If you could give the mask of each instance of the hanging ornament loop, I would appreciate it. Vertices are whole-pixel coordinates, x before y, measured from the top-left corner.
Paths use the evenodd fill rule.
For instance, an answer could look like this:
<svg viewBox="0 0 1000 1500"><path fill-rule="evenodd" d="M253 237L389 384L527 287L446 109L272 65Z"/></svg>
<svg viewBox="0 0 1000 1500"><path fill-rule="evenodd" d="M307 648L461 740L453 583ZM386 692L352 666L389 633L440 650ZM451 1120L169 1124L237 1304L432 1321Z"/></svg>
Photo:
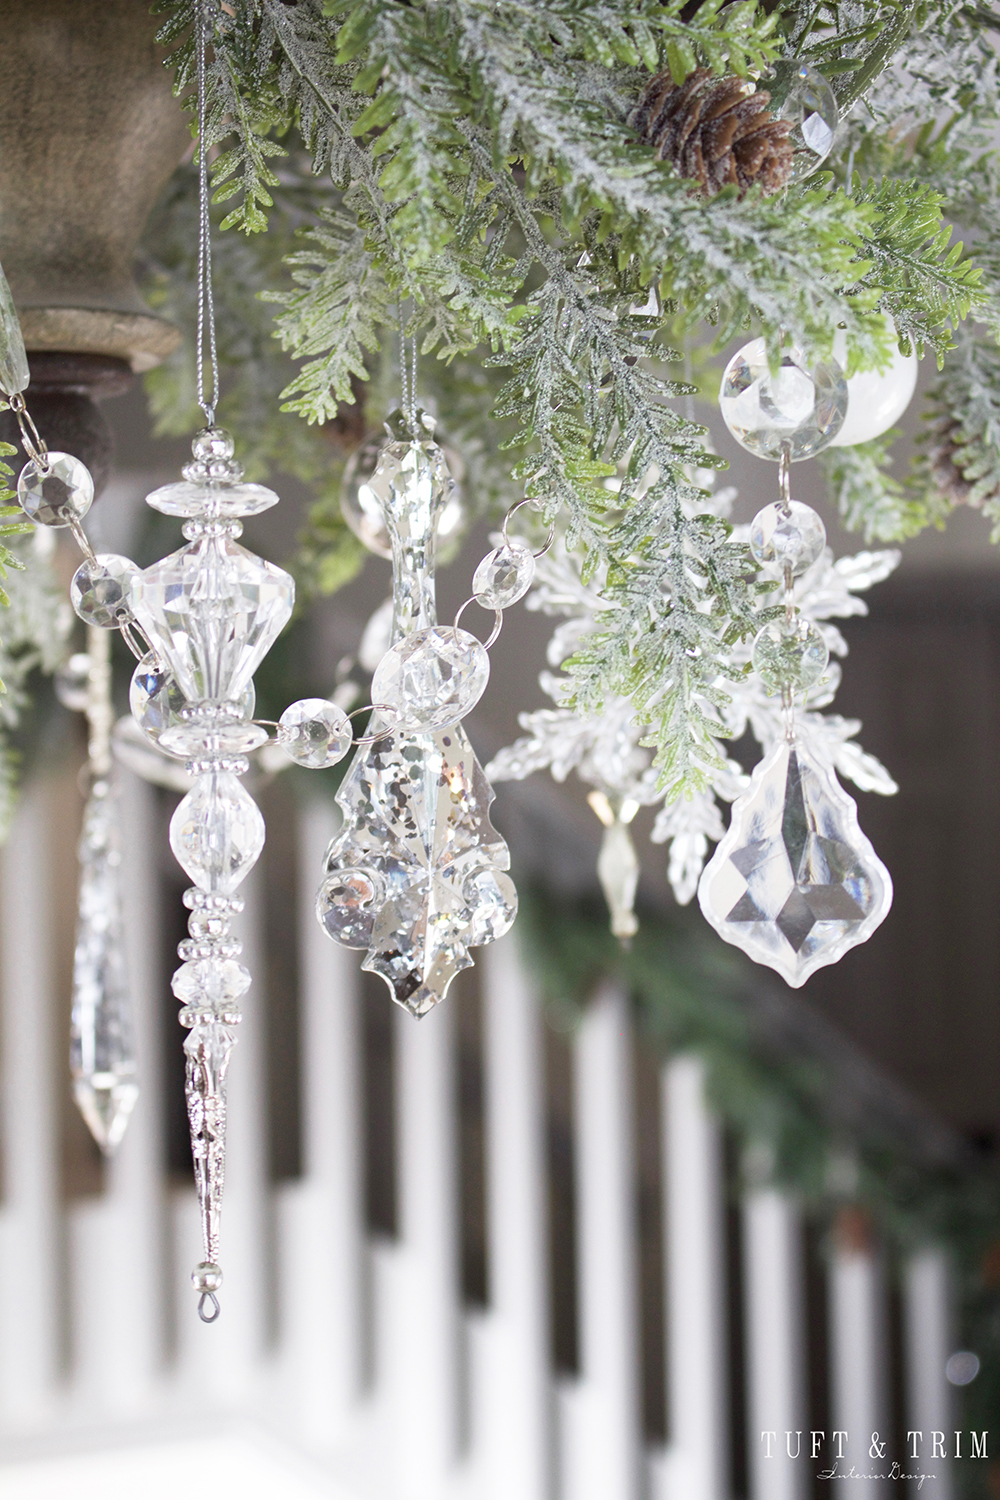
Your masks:
<svg viewBox="0 0 1000 1500"><path fill-rule="evenodd" d="M215 1294L211 1292L202 1292L197 1307L198 1316L203 1323L211 1324L218 1320L221 1310L220 1304Z"/></svg>
<svg viewBox="0 0 1000 1500"><path fill-rule="evenodd" d="M779 502L785 516L789 516L791 511L790 470L792 458L790 442L782 442L780 454L778 476L779 488Z"/></svg>
<svg viewBox="0 0 1000 1500"><path fill-rule="evenodd" d="M503 612L501 608L490 606L474 595L462 603L455 616L451 628L457 641L459 623L464 611L472 604L478 604L489 612L491 607L495 617L493 628L487 640L482 643L485 650L489 650L496 641L501 631L503 622Z"/></svg>
<svg viewBox="0 0 1000 1500"><path fill-rule="evenodd" d="M501 529L503 543L505 548L510 549L511 541L508 532L509 523L520 509L526 505L537 511L537 503L533 498L525 497L512 506L505 515ZM545 539L540 549L532 554L536 560L544 556L551 548L555 535L555 523L551 522L549 526Z"/></svg>
<svg viewBox="0 0 1000 1500"><path fill-rule="evenodd" d="M23 394L18 391L7 398L10 410L14 413L21 434L22 444L31 462L39 473L44 475L48 473L50 468L47 445L40 435L27 407Z"/></svg>
<svg viewBox="0 0 1000 1500"><path fill-rule="evenodd" d="M212 281L212 264L209 180L208 168L206 58L208 36L211 22L206 0L198 0L196 15L196 57L198 104L199 222L197 277L198 299L197 332L197 403L205 415L207 428L214 427L219 395L219 375ZM205 337L207 330L211 371L211 395L206 399L205 386Z"/></svg>

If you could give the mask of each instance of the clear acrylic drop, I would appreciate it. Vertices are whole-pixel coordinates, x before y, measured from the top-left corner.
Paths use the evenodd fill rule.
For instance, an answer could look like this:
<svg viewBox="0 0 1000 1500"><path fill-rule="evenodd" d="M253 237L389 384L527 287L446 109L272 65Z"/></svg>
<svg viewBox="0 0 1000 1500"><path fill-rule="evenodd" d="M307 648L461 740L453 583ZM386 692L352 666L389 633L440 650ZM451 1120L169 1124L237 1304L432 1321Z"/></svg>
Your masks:
<svg viewBox="0 0 1000 1500"><path fill-rule="evenodd" d="M126 971L119 885L120 857L115 793L107 780L96 781L85 808L79 851L80 867L79 904L73 971L70 1065L74 1099L96 1142L110 1157L120 1142L139 1094L133 1032L131 1002Z"/></svg>
<svg viewBox="0 0 1000 1500"><path fill-rule="evenodd" d="M892 899L891 877L859 826L856 805L840 786L832 771L801 742L781 740L756 768L747 792L733 803L730 826L702 875L697 893L702 911L719 936L744 950L754 961L774 968L793 987L800 987L817 968L836 962L851 948L867 940L888 914Z"/></svg>
<svg viewBox="0 0 1000 1500"><path fill-rule="evenodd" d="M169 836L171 848L179 863L200 890L216 894L232 894L251 869L264 849L265 827L260 810L235 775L227 771L213 771L199 777L189 793L184 797L171 818Z"/></svg>

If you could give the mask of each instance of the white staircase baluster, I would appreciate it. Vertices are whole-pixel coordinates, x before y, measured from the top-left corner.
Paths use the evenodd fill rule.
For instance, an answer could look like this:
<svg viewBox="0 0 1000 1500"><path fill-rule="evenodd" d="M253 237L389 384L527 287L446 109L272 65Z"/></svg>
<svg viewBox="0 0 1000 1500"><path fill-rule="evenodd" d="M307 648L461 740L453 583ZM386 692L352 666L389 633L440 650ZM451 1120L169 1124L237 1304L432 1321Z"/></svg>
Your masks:
<svg viewBox="0 0 1000 1500"><path fill-rule="evenodd" d="M666 1289L668 1416L669 1441L659 1483L659 1500L728 1500L728 1448L725 1250L725 1204L721 1130L704 1101L704 1067L698 1058L681 1054L664 1065L662 1088Z"/></svg>
<svg viewBox="0 0 1000 1500"><path fill-rule="evenodd" d="M801 1225L797 1205L783 1192L767 1188L749 1192L743 1203L744 1249L744 1298L746 1311L747 1437L751 1500L804 1500L811 1470L806 1389L804 1309L804 1269ZM775 1434L769 1441L761 1439L763 1433Z"/></svg>
<svg viewBox="0 0 1000 1500"><path fill-rule="evenodd" d="M560 1461L564 1500L635 1500L640 1488L639 1353L637 1307L638 1246L634 1176L632 1035L627 995L619 988L608 984L589 1002L574 1043L578 1288L581 1373L579 1384L564 1394Z"/></svg>
<svg viewBox="0 0 1000 1500"><path fill-rule="evenodd" d="M946 1363L953 1350L950 1269L947 1251L933 1246L917 1251L905 1265L904 1292L904 1345L905 1353L906 1429L923 1435L917 1442L917 1459L913 1458L911 1444L906 1444L905 1472L926 1474L919 1493L928 1500L952 1500L956 1486L952 1459L933 1458L933 1433L944 1433L949 1456L954 1453L953 1393L945 1374ZM963 1458L971 1455L971 1439L963 1432Z"/></svg>
<svg viewBox="0 0 1000 1500"><path fill-rule="evenodd" d="M832 1422L834 1431L847 1434L841 1458L831 1438L830 1459L842 1474L854 1467L858 1474L883 1473L886 1463L871 1452L874 1433L880 1443L888 1440L887 1338L888 1334L882 1268L861 1212L850 1209L842 1212L830 1267L830 1325ZM866 1492L889 1495L891 1481L866 1480ZM892 1442L885 1449L891 1463Z"/></svg>
<svg viewBox="0 0 1000 1500"><path fill-rule="evenodd" d="M276 1394L288 1407L287 1415L311 1441L330 1443L342 1435L362 1386L362 1265L363 1243L361 1100L360 954L331 942L315 918L314 901L325 849L340 823L333 802L317 799L306 806L299 818L299 944L303 1174L300 1181L283 1185L278 1199L280 1379Z"/></svg>

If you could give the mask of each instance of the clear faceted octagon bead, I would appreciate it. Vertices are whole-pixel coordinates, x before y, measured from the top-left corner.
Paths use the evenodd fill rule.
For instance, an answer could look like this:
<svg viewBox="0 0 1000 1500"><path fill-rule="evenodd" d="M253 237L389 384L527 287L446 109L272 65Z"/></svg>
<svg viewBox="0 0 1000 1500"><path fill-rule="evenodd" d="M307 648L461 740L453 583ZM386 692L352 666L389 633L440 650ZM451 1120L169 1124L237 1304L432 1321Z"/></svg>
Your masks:
<svg viewBox="0 0 1000 1500"><path fill-rule="evenodd" d="M825 526L819 514L811 507L791 499L786 507L777 502L764 506L751 521L749 544L751 554L760 565L784 570L790 567L793 577L802 574L818 560L826 544Z"/></svg>
<svg viewBox="0 0 1000 1500"><path fill-rule="evenodd" d="M535 559L531 548L519 538L515 538L488 553L478 564L473 577L473 596L486 609L504 609L517 602L527 594L535 576Z"/></svg>
<svg viewBox="0 0 1000 1500"><path fill-rule="evenodd" d="M239 701L258 665L291 615L295 585L289 574L249 552L228 536L205 536L143 570L132 583L132 603L135 614L154 647L172 671L187 701Z"/></svg>
<svg viewBox="0 0 1000 1500"><path fill-rule="evenodd" d="M184 963L173 973L171 987L176 998L184 1005L209 1007L220 1010L233 1007L250 987L252 980L249 970L242 964L232 959L202 959Z"/></svg>
<svg viewBox="0 0 1000 1500"><path fill-rule="evenodd" d="M442 730L453 726L466 716L480 699L488 683L490 667L488 653L476 637L460 629L444 626L431 626L407 635L386 653L375 672L372 683L373 702L389 707L394 713L394 727L408 734Z"/></svg>
<svg viewBox="0 0 1000 1500"><path fill-rule="evenodd" d="M77 569L70 583L70 601L77 616L87 624L109 629L117 628L134 619L130 601L131 582L140 571L129 558L115 554L98 554L93 562L87 558Z"/></svg>
<svg viewBox="0 0 1000 1500"><path fill-rule="evenodd" d="M59 452L50 452L47 456L47 469L41 473L33 463L28 463L20 473L17 486L18 501L27 516L37 523L54 527L67 527L73 520L81 521L90 509L94 496L93 478L84 464L74 456Z"/></svg>
<svg viewBox="0 0 1000 1500"><path fill-rule="evenodd" d="M298 764L311 769L325 769L339 763L349 751L352 743L352 731L347 715L338 705L324 699L304 699L292 704L280 716L277 738L285 752Z"/></svg>
<svg viewBox="0 0 1000 1500"><path fill-rule="evenodd" d="M815 625L801 615L789 621L782 617L766 624L754 640L751 662L769 693L776 694L786 689L794 694L806 691L820 681L828 665L829 653L825 640Z"/></svg>
<svg viewBox="0 0 1000 1500"><path fill-rule="evenodd" d="M850 948L868 939L888 913L892 899L892 879L858 824L856 806L824 764L812 756L807 746L781 740L755 770L748 791L734 803L729 828L702 874L697 895L704 916L723 939L743 949L754 961L774 967L792 987L800 987L815 969L837 961Z"/></svg>
<svg viewBox="0 0 1000 1500"><path fill-rule="evenodd" d="M758 337L734 354L725 370L720 393L720 408L729 431L741 446L757 456L778 461L784 445L788 445L792 461L814 456L831 442L844 422L848 404L847 384L840 366L832 359L811 367L798 349L783 349L777 373L771 374L765 340Z"/></svg>
<svg viewBox="0 0 1000 1500"><path fill-rule="evenodd" d="M178 806L170 822L169 836L171 848L179 863L198 888L207 892L231 895L259 858L265 839L265 825L260 809L231 772L210 772L200 777Z"/></svg>

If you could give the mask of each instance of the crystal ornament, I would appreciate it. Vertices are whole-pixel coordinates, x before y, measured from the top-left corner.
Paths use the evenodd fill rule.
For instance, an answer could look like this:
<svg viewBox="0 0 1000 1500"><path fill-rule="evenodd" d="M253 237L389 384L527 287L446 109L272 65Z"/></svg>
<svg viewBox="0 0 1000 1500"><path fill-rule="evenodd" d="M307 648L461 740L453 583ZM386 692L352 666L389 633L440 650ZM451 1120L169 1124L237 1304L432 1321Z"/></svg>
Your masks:
<svg viewBox="0 0 1000 1500"><path fill-rule="evenodd" d="M597 863L597 872L609 911L612 934L627 946L639 927L634 905L640 868L629 825L639 808L639 803L633 799L609 798L603 791L595 790L588 795L588 802L604 825L605 831Z"/></svg>
<svg viewBox="0 0 1000 1500"><path fill-rule="evenodd" d="M505 609L522 599L531 587L535 574L535 558L530 546L518 538L514 538L489 552L478 564L473 577L473 597L486 609Z"/></svg>
<svg viewBox="0 0 1000 1500"><path fill-rule="evenodd" d="M139 1093L124 950L119 884L120 858L116 797L109 780L95 780L85 808L79 850L80 869L79 902L73 970L70 1063L74 1099L87 1125L102 1151L109 1157L121 1141Z"/></svg>
<svg viewBox="0 0 1000 1500"><path fill-rule="evenodd" d="M392 558L392 542L384 511L385 495L384 474L373 484L384 450L394 437L408 438L409 434L402 428L394 413L387 425L389 436L379 435L367 439L349 460L344 472L341 493L341 512L348 526L370 552L388 559ZM465 510L456 476L460 472L461 462L451 450L441 447L450 483L446 500L437 520L437 540L439 544L453 542L460 536L465 524ZM434 432L434 420L423 413L418 413L419 426L430 435Z"/></svg>
<svg viewBox="0 0 1000 1500"><path fill-rule="evenodd" d="M264 820L256 804L230 771L212 771L199 777L189 793L184 797L171 818L169 835L171 848L179 863L201 891L231 895L259 858L265 839Z"/></svg>
<svg viewBox="0 0 1000 1500"><path fill-rule="evenodd" d="M57 669L54 675L54 687L57 698L64 707L76 712L82 712L86 710L89 698L90 657L85 651L72 654L65 663Z"/></svg>
<svg viewBox="0 0 1000 1500"><path fill-rule="evenodd" d="M720 408L729 431L743 448L761 458L779 460L784 444L788 444L792 461L810 458L829 445L844 423L848 402L847 384L840 366L832 359L811 367L798 349L783 349L777 373L771 374L765 340L761 338L749 342L731 358L724 373L720 393Z"/></svg>
<svg viewBox="0 0 1000 1500"><path fill-rule="evenodd" d="M352 730L346 713L334 703L321 699L303 699L289 706L280 716L277 734L278 741L289 757L297 763L311 769L325 769L338 763L347 755L352 743Z"/></svg>
<svg viewBox="0 0 1000 1500"><path fill-rule="evenodd" d="M77 616L87 624L113 630L134 619L130 602L131 582L139 573L137 566L126 557L115 554L99 554L92 560L88 558L77 569L70 583L70 601Z"/></svg>
<svg viewBox="0 0 1000 1500"><path fill-rule="evenodd" d="M89 471L79 459L61 452L50 452L47 456L47 466L43 471L30 462L21 470L17 485L18 500L27 517L38 524L55 527L65 527L82 520L89 510L94 499L94 483Z"/></svg>
<svg viewBox="0 0 1000 1500"><path fill-rule="evenodd" d="M149 742L158 746L165 730L180 727L183 723L181 712L188 704L176 680L165 665L152 653L147 653L136 666L131 682L129 695L130 707L135 722ZM235 707L236 712L242 720L251 720L255 707L255 690L251 681Z"/></svg>
<svg viewBox="0 0 1000 1500"><path fill-rule="evenodd" d="M833 447L851 446L870 441L886 432L896 423L908 406L915 391L918 373L918 358L913 345L908 354L901 354L898 345L898 332L893 320L886 316L887 334L892 342L892 356L886 369L859 372L847 379L848 406L844 424L829 445ZM846 336L840 330L834 341L834 357L843 365L847 359Z"/></svg>
<svg viewBox="0 0 1000 1500"><path fill-rule="evenodd" d="M131 600L134 613L158 655L170 669L188 703L239 701L256 669L292 613L295 583L285 571L247 551L228 535L210 533L139 573L132 583Z"/></svg>
<svg viewBox="0 0 1000 1500"><path fill-rule="evenodd" d="M820 557L826 544L826 532L822 519L813 508L791 499L787 505L777 502L763 507L751 521L749 544L752 557L762 567L775 568L783 573L789 569L793 578L807 571Z"/></svg>
<svg viewBox="0 0 1000 1500"><path fill-rule="evenodd" d="M771 96L770 110L779 118L791 122L793 128L790 137L794 150L792 181L801 181L812 174L826 159L832 149L839 121L839 113L833 89L823 75L807 64L797 60L785 60L776 64L772 75L764 79Z"/></svg>
<svg viewBox="0 0 1000 1500"><path fill-rule="evenodd" d="M2 268L0 268L0 390L8 397L22 392L28 387L30 375L22 332L10 287Z"/></svg>
<svg viewBox="0 0 1000 1500"><path fill-rule="evenodd" d="M411 633L391 647L377 667L372 680L372 700L393 710L393 722L407 733L424 733L446 729L458 723L479 701L488 683L490 667L488 653L476 637L461 629L434 625Z"/></svg>
<svg viewBox="0 0 1000 1500"><path fill-rule="evenodd" d="M516 914L516 893L508 875L509 853L488 819L493 794L460 722L433 733L389 732L359 747L337 794L345 825L327 852L324 882L317 898L317 914L328 935L347 946L367 949L363 969L383 975L395 1000L417 1016L442 999L455 974L472 964L469 947L494 940L509 928ZM419 440L402 435L384 447L371 488L377 490L390 533L394 567L394 647L435 627L434 563L436 526L453 490L442 450L430 438L426 418ZM391 728L384 715L375 712L369 734ZM457 639L450 626L437 633L443 641ZM438 658L428 672L438 691Z"/></svg>
<svg viewBox="0 0 1000 1500"><path fill-rule="evenodd" d="M751 662L769 693L798 693L806 691L820 681L828 666L829 652L823 636L814 624L803 616L796 616L789 620L783 617L767 623L754 639Z"/></svg>
<svg viewBox="0 0 1000 1500"><path fill-rule="evenodd" d="M723 939L743 949L753 960L776 969L792 987L799 987L819 967L836 962L851 948L867 940L888 914L892 898L891 877L858 825L856 805L823 762L813 757L805 744L779 741L755 770L748 791L734 802L729 828L702 874L697 895L704 915Z"/></svg>

